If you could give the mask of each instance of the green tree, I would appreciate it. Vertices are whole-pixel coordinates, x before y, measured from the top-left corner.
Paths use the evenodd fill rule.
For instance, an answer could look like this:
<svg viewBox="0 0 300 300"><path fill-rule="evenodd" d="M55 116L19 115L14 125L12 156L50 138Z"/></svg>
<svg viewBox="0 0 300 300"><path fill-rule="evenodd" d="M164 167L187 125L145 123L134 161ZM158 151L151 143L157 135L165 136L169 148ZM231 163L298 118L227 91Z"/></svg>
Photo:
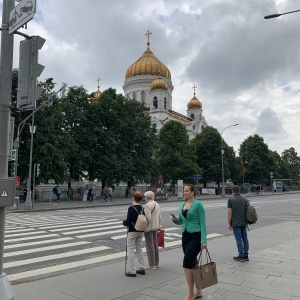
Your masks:
<svg viewBox="0 0 300 300"><path fill-rule="evenodd" d="M197 174L201 171L196 162L195 148L189 143L189 139L187 131L184 125L176 121L170 120L164 124L158 135L158 141L157 148L155 152L155 158L157 161L159 172L164 175L165 182L170 182L173 186L180 178L186 182L192 182L194 174Z"/></svg>
<svg viewBox="0 0 300 300"><path fill-rule="evenodd" d="M150 125L150 117L145 116L144 106L140 103L134 100L126 99L122 94L116 94L115 90L111 88L102 93L99 102L91 105L89 109L87 121L89 125L93 129L88 137L88 142L91 146L92 155L92 159L88 169L90 179L98 178L102 180L102 185L110 185L122 181L126 181L132 184L138 181L149 181L152 167L153 149L155 145L155 136L154 131Z"/></svg>
<svg viewBox="0 0 300 300"><path fill-rule="evenodd" d="M288 166L290 171L290 175L293 182L295 183L299 183L300 179L299 177L300 167L300 158L295 150L296 149L292 147L283 151L281 156L284 163L285 162Z"/></svg>
<svg viewBox="0 0 300 300"><path fill-rule="evenodd" d="M241 145L239 150L240 158L244 165L246 169L245 175L245 182L261 184L269 184L269 180L270 172L273 168L272 164L272 160L269 153L268 145L265 143L263 138L256 134L255 135L247 137Z"/></svg>

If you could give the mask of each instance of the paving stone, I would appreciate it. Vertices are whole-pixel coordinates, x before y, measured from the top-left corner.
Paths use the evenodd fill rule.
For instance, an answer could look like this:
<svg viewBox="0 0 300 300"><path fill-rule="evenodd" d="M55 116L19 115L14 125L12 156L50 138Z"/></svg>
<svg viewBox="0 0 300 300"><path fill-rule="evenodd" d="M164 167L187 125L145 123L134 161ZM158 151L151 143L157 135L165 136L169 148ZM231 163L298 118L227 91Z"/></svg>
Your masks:
<svg viewBox="0 0 300 300"><path fill-rule="evenodd" d="M265 281L246 280L240 285L255 289L259 289L265 291L275 292L279 292L281 288L281 287L273 283L269 283L264 280Z"/></svg>
<svg viewBox="0 0 300 300"><path fill-rule="evenodd" d="M234 285L230 284L223 283L219 283L219 288L224 290L229 291L237 292L243 294L247 294L247 292L252 288L247 287Z"/></svg>
<svg viewBox="0 0 300 300"><path fill-rule="evenodd" d="M275 293L268 291L264 291L257 289L251 289L248 293L249 295L258 296L265 298L277 300L291 300L291 297L292 296L279 293Z"/></svg>
<svg viewBox="0 0 300 300"><path fill-rule="evenodd" d="M220 289L213 294L219 297L223 297L223 300L254 300L256 297L252 295L236 293L236 292L224 290L222 289Z"/></svg>
<svg viewBox="0 0 300 300"><path fill-rule="evenodd" d="M161 299L166 299L170 298L173 294L172 293L161 290L153 289L154 288L150 288L139 291L141 294L150 296L155 297Z"/></svg>

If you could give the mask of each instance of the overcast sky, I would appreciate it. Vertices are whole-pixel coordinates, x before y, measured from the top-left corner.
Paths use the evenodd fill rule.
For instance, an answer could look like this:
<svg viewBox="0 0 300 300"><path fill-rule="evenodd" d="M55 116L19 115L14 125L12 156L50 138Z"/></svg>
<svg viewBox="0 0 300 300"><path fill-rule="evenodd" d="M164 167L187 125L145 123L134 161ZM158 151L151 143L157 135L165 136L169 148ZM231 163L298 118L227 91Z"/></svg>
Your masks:
<svg viewBox="0 0 300 300"><path fill-rule="evenodd" d="M37 0L37 12L33 20L28 23L28 29L19 30L29 35L39 35L47 40L40 53L40 61L45 67L40 79L54 78L58 89L63 81L70 86L83 86L90 92L97 91L97 78L101 77L100 90L102 91L110 87L115 88L118 93L123 93L123 85L127 68L141 56L147 47L146 30L152 31L150 50L170 69L174 86L173 97L173 110L186 115L187 103L193 96L192 85L197 85L196 95L203 105L203 113L208 124L222 131L226 127L236 123L240 125L224 130L223 136L227 143L237 151L240 145L247 137L256 133L263 137L269 148L280 153L285 149L293 147L300 153L299 117L300 111L300 12L266 20L262 17L269 14L286 12L300 9L300 2L296 0L193 0L186 1L171 0L72 0ZM14 60L14 67L18 67L20 36L15 35ZM2 17L2 0L0 0L1 12Z"/></svg>

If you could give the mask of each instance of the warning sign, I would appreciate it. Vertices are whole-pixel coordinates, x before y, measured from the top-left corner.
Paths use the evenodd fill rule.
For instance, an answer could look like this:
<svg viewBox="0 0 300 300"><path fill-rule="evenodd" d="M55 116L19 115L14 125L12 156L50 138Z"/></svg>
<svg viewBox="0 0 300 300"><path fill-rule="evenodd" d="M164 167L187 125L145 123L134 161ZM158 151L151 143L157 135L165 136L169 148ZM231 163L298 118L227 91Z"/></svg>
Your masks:
<svg viewBox="0 0 300 300"><path fill-rule="evenodd" d="M6 191L4 190L1 194L0 198L1 197L8 197L8 195Z"/></svg>
<svg viewBox="0 0 300 300"><path fill-rule="evenodd" d="M15 180L13 179L0 179L0 207L12 206L14 201L15 193Z"/></svg>

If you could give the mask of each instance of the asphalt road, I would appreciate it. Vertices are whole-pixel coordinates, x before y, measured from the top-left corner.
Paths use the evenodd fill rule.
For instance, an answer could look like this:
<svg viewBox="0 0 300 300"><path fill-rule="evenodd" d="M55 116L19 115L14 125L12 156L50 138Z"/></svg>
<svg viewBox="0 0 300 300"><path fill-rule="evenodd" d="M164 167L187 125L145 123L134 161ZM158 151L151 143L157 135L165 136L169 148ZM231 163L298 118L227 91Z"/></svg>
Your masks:
<svg viewBox="0 0 300 300"><path fill-rule="evenodd" d="M122 261L125 255L126 235L126 228L122 226L122 221L125 217L127 212L127 206L112 206L108 207L99 207L65 210L35 212L7 215L6 224L6 232L4 260L4 270L13 284L44 278L74 271L74 270L91 268L103 264L108 264L117 259ZM262 227L291 220L300 220L300 194L286 194L282 195L252 197L251 202L256 207L259 218L257 223L249 228ZM219 235L227 235L232 233L226 227L227 207L226 209L227 199L203 200L206 211L208 237L213 238ZM177 214L179 203L175 202L160 202L162 214L163 226L166 232L166 248L160 251L167 251L172 248L181 246L181 231L179 226L174 225L171 220L170 213Z"/></svg>

